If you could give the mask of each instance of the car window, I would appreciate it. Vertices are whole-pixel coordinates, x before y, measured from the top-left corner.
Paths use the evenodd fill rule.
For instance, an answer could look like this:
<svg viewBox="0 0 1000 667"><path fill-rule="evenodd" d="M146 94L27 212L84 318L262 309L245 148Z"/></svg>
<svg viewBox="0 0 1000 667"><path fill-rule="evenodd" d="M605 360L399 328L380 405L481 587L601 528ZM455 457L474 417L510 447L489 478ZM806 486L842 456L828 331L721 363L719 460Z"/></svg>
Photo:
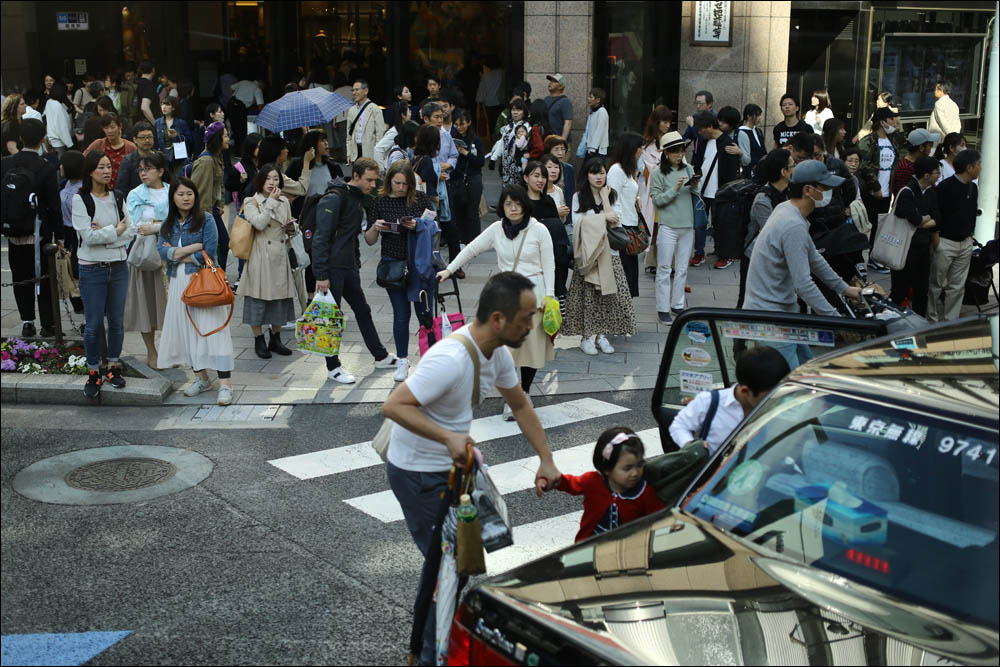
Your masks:
<svg viewBox="0 0 1000 667"><path fill-rule="evenodd" d="M667 373L661 376L662 388L661 407L679 410L700 392L730 386L735 382L735 360L744 349L758 345L769 345L781 352L792 369L814 357L876 337L883 332L871 323L843 320L838 324L811 326L805 323L782 323L764 320L760 315L740 317L738 311L719 318L700 318L680 323L681 329L674 346Z"/></svg>
<svg viewBox="0 0 1000 667"><path fill-rule="evenodd" d="M925 412L914 412L788 384L780 389L733 437L717 472L686 505L685 509L767 549L907 599L989 627L997 628L998 432L939 418Z"/></svg>

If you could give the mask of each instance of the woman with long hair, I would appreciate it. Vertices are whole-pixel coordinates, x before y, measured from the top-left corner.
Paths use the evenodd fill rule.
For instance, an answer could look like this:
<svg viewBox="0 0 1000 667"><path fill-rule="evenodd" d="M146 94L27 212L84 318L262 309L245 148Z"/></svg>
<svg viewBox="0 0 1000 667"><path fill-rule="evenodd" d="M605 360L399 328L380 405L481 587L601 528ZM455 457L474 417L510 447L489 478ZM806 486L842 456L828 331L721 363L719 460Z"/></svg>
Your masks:
<svg viewBox="0 0 1000 667"><path fill-rule="evenodd" d="M221 121L213 121L204 132L205 152L194 161L191 171L191 179L200 194L199 205L210 222L214 222L217 228L215 249L218 253L216 262L220 269L225 273L229 251L229 233L222 216L225 205L224 178L225 168L223 153L229 149L229 135Z"/></svg>
<svg viewBox="0 0 1000 667"><path fill-rule="evenodd" d="M386 110L388 115L388 128L383 136L375 145L373 157L382 169L387 169L392 162L386 159L388 154L396 143L396 138L404 125L411 120L411 108L406 101L400 100L395 102Z"/></svg>
<svg viewBox="0 0 1000 667"><path fill-rule="evenodd" d="M935 154L935 158L938 159L940 166L940 177L937 183L941 183L945 179L955 174L954 164L954 160L957 155L966 148L966 142L964 136L958 132L955 132L946 134L939 145Z"/></svg>
<svg viewBox="0 0 1000 667"><path fill-rule="evenodd" d="M57 82L51 86L48 99L45 105L43 114L45 118L48 144L61 155L66 150L74 147L73 129L73 118L74 108L67 96L67 90L64 84Z"/></svg>
<svg viewBox="0 0 1000 667"><path fill-rule="evenodd" d="M188 154L192 145L192 130L184 120L177 116L178 104L176 97L168 95L161 100L160 105L162 116L156 119L154 127L155 147L163 153L172 176L178 175L186 159L175 157L175 144L184 143L184 153Z"/></svg>
<svg viewBox="0 0 1000 667"><path fill-rule="evenodd" d="M381 239L381 258L385 261L406 262L410 273L415 274L416 257L411 261L411 253L417 252L416 239L417 221L426 209L433 209L433 204L427 194L417 191L414 171L406 160L399 160L390 165L380 190L367 211L368 226L365 232L365 241L371 246ZM408 357L411 307L408 288L405 284L398 287L385 287L393 309L393 335L398 361L396 366L395 381L401 382L407 379L409 364ZM427 315L426 305L418 299L412 302L418 321ZM421 264L429 264L432 259L428 256L421 258Z"/></svg>
<svg viewBox="0 0 1000 667"><path fill-rule="evenodd" d="M155 332L163 327L167 299L161 267L151 270L142 270L129 264L129 289L126 297L124 323L125 330L140 332L147 351L147 365L154 369L159 368L157 350L155 344ZM126 204L137 235L146 236L158 236L169 210L170 172L166 170L166 162L162 154L156 151L138 160L141 184L127 194Z"/></svg>
<svg viewBox="0 0 1000 667"><path fill-rule="evenodd" d="M819 89L813 91L811 98L811 104L812 108L807 111L805 117L805 122L811 126L815 134L822 135L824 124L830 119L834 117L831 100L827 89Z"/></svg>
<svg viewBox="0 0 1000 667"><path fill-rule="evenodd" d="M2 110L0 114L0 136L2 136L2 156L9 156L20 150L22 146L19 135L21 120L27 107L21 94L11 94L4 99Z"/></svg>
<svg viewBox="0 0 1000 667"><path fill-rule="evenodd" d="M607 229L620 225L620 213L615 209L616 193L607 183L607 172L602 158L587 159L582 169L583 173L571 207L573 219L574 270L567 298L566 311L561 332L566 335L582 335L580 347L587 355L598 355L598 348L606 354L614 354L614 349L606 337L614 335L633 335L636 331L635 311L625 274L618 252L610 248L607 237Z"/></svg>
<svg viewBox="0 0 1000 667"><path fill-rule="evenodd" d="M652 174L658 167L661 161L660 142L661 138L670 131L670 127L673 119L673 113L666 105L656 105L647 120L643 134L644 144L641 157L641 171L638 175L640 204L643 216L652 233L650 246L646 253L644 264L648 273L655 273L657 262L655 241L657 237L656 209L651 200L649 187Z"/></svg>
<svg viewBox="0 0 1000 667"><path fill-rule="evenodd" d="M661 139L663 158L651 177L650 188L650 198L657 211L660 228L657 238L659 264L656 273L656 301L659 321L665 324L672 323L671 313L677 314L685 308L685 285L688 269L688 261L694 244L693 213L690 182L692 173L684 159L684 152L688 143L678 132L671 132Z"/></svg>
<svg viewBox="0 0 1000 667"><path fill-rule="evenodd" d="M554 298L555 272L552 240L547 228L533 216L534 203L523 186L517 185L503 188L497 207L501 217L472 241L437 277L443 281L484 251L495 250L499 271L517 271L534 283L538 308L533 317L533 328L520 346L511 350L515 364L521 368L522 389L528 394L538 369L543 368L546 362L555 358L552 340L542 326L542 314L546 297ZM508 406L504 409L504 420L513 421L513 416Z"/></svg>
<svg viewBox="0 0 1000 667"><path fill-rule="evenodd" d="M259 358L270 359L272 352L285 356L293 354L280 340L281 327L297 318L294 300L296 292L288 250L288 239L296 234L297 230L288 199L282 195L283 176L274 164L264 164L254 178L254 195L245 201L242 214L254 229L252 248L242 274L237 294L244 298L243 323L251 327L255 340L255 352ZM270 324L270 339L265 343L262 327ZM325 132L320 132L325 143Z"/></svg>
<svg viewBox="0 0 1000 667"><path fill-rule="evenodd" d="M216 256L218 240L217 228L201 203L197 187L192 180L180 177L172 189L168 214L159 234L159 251L170 280L163 329L160 339L159 360L164 367L180 364L189 365L194 369L195 379L184 391L185 396L193 397L213 388L206 370L210 368L217 371L220 383L217 399L218 405L229 405L233 400L231 372L235 364L229 322L231 306L201 307L188 307L181 298L193 275L204 266L204 253L210 257Z"/></svg>
<svg viewBox="0 0 1000 667"><path fill-rule="evenodd" d="M479 212L483 191L482 168L485 163L484 147L475 130L468 112L461 108L456 108L452 114L453 127L451 131L459 156L456 168L451 175L452 191L457 195L452 203L453 216L457 223L457 229L461 243L468 244L481 232L481 225Z"/></svg>
<svg viewBox="0 0 1000 667"><path fill-rule="evenodd" d="M320 194L325 192L330 181L337 178L343 178L343 172L339 164L330 157L328 139L325 130L313 129L304 134L297 150L297 157L293 158L284 173L286 178L302 182L302 177L305 172L309 173L305 195ZM297 217L301 207L301 202L296 206L293 201L293 214ZM306 156L311 157L307 165Z"/></svg>
<svg viewBox="0 0 1000 667"><path fill-rule="evenodd" d="M844 140L846 136L845 121L835 118L829 118L824 122L822 133L822 138L826 154L839 160L844 153Z"/></svg>
<svg viewBox="0 0 1000 667"><path fill-rule="evenodd" d="M625 132L617 141L609 157L610 167L607 174L607 183L616 194L616 204L615 209L619 214L622 227L636 228L639 224L637 204L639 200L638 165L645 142L644 137L634 132ZM638 256L622 254L620 258L631 296L635 297L639 296L638 279Z"/></svg>
<svg viewBox="0 0 1000 667"><path fill-rule="evenodd" d="M72 199L72 222L80 243L77 252L79 264L79 285L85 315L84 345L86 352L89 377L84 391L87 397L95 398L100 394L102 383L107 382L115 388L123 388L126 383L119 363L124 339L124 312L130 272L126 263L128 246L135 233L130 215L121 198L110 186L112 167L110 159L98 150L85 156L83 182L79 191ZM106 317L107 321L107 370L101 371L101 348L100 335ZM61 104L56 96L49 103Z"/></svg>

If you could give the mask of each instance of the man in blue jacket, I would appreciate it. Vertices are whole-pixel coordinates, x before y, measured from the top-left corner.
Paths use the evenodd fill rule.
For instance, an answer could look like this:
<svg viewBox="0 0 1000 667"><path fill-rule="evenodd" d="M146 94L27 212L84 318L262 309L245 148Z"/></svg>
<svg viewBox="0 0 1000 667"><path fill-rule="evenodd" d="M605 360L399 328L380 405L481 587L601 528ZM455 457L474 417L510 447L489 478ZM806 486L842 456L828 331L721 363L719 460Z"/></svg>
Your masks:
<svg viewBox="0 0 1000 667"><path fill-rule="evenodd" d="M375 359L375 369L395 368L398 358L389 353L381 342L372 319L370 307L366 300L360 278L360 255L359 236L362 232L365 214L363 205L366 196L374 190L379 174L379 169L374 159L362 157L353 161L351 180L346 183L340 177L332 181L327 193L317 204L316 229L312 244L312 269L317 280L316 291L324 293L331 292L339 306L343 297L350 306L366 346ZM328 378L343 384L352 384L356 381L354 376L342 367L338 356L331 356L326 358Z"/></svg>

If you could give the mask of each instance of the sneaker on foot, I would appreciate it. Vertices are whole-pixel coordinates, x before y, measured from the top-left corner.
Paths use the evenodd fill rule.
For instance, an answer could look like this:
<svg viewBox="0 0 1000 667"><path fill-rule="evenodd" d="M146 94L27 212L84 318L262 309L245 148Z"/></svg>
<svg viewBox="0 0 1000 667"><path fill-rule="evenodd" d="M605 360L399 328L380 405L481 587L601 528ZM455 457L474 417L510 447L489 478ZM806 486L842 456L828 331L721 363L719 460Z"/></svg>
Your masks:
<svg viewBox="0 0 1000 667"><path fill-rule="evenodd" d="M675 316L679 316L684 312L684 308L671 308L671 313Z"/></svg>
<svg viewBox="0 0 1000 667"><path fill-rule="evenodd" d="M102 381L101 375L98 370L90 370L88 380L85 386L84 392L86 397L91 398L95 398L100 394Z"/></svg>
<svg viewBox="0 0 1000 667"><path fill-rule="evenodd" d="M193 397L211 389L212 385L210 381L196 378L183 392L186 397Z"/></svg>
<svg viewBox="0 0 1000 667"><path fill-rule="evenodd" d="M356 382L356 380L354 376L341 366L334 369L328 372L328 378L342 384L352 384Z"/></svg>
<svg viewBox="0 0 1000 667"><path fill-rule="evenodd" d="M394 354L390 354L382 360L375 361L374 366L376 369L380 369L395 368L397 365L399 360Z"/></svg>
<svg viewBox="0 0 1000 667"><path fill-rule="evenodd" d="M668 324L672 323L671 313L666 312L658 311L658 317L660 322Z"/></svg>
<svg viewBox="0 0 1000 667"><path fill-rule="evenodd" d="M220 385L217 400L217 405L222 406L227 406L231 404L233 400L233 389L224 385Z"/></svg>
<svg viewBox="0 0 1000 667"><path fill-rule="evenodd" d="M876 262L869 262L869 266L870 270L874 271L881 274L885 274L890 273L890 269L888 267Z"/></svg>
<svg viewBox="0 0 1000 667"><path fill-rule="evenodd" d="M120 366L116 364L111 366L106 373L105 376L106 381L113 387L117 389L125 388L126 384L126 381L122 375Z"/></svg>
<svg viewBox="0 0 1000 667"><path fill-rule="evenodd" d="M600 351L606 354L612 354L616 351L604 335L602 335L597 338L597 345L600 349Z"/></svg>
<svg viewBox="0 0 1000 667"><path fill-rule="evenodd" d="M397 382L402 382L407 380L409 363L407 358L398 359L396 367L396 371L394 375L394 380Z"/></svg>
<svg viewBox="0 0 1000 667"><path fill-rule="evenodd" d="M580 343L580 347L583 352L588 355L595 356L599 354L597 349L592 338L583 338Z"/></svg>
<svg viewBox="0 0 1000 667"><path fill-rule="evenodd" d="M688 264L692 267L697 267L703 265L705 260L704 254L698 254L694 255Z"/></svg>
<svg viewBox="0 0 1000 667"><path fill-rule="evenodd" d="M727 268L733 264L735 260L729 259L721 259L721 258L715 262L714 267L716 269L723 269Z"/></svg>

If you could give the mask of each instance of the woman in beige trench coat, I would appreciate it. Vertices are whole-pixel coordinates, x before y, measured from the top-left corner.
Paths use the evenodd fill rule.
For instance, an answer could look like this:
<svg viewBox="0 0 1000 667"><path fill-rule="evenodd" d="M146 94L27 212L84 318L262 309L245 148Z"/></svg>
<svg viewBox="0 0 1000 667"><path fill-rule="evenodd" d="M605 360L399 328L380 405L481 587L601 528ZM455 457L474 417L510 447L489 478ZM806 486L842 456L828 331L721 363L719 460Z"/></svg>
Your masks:
<svg viewBox="0 0 1000 667"><path fill-rule="evenodd" d="M282 355L289 355L293 352L283 345L280 338L281 326L296 319L294 302L295 290L288 252L288 239L297 233L289 202L281 193L284 177L273 163L260 168L254 182L255 194L246 200L241 213L254 229L254 241L236 294L244 298L243 323L252 327L255 338L255 351L258 357L268 360L272 352ZM270 325L269 342L264 340L263 327Z"/></svg>

